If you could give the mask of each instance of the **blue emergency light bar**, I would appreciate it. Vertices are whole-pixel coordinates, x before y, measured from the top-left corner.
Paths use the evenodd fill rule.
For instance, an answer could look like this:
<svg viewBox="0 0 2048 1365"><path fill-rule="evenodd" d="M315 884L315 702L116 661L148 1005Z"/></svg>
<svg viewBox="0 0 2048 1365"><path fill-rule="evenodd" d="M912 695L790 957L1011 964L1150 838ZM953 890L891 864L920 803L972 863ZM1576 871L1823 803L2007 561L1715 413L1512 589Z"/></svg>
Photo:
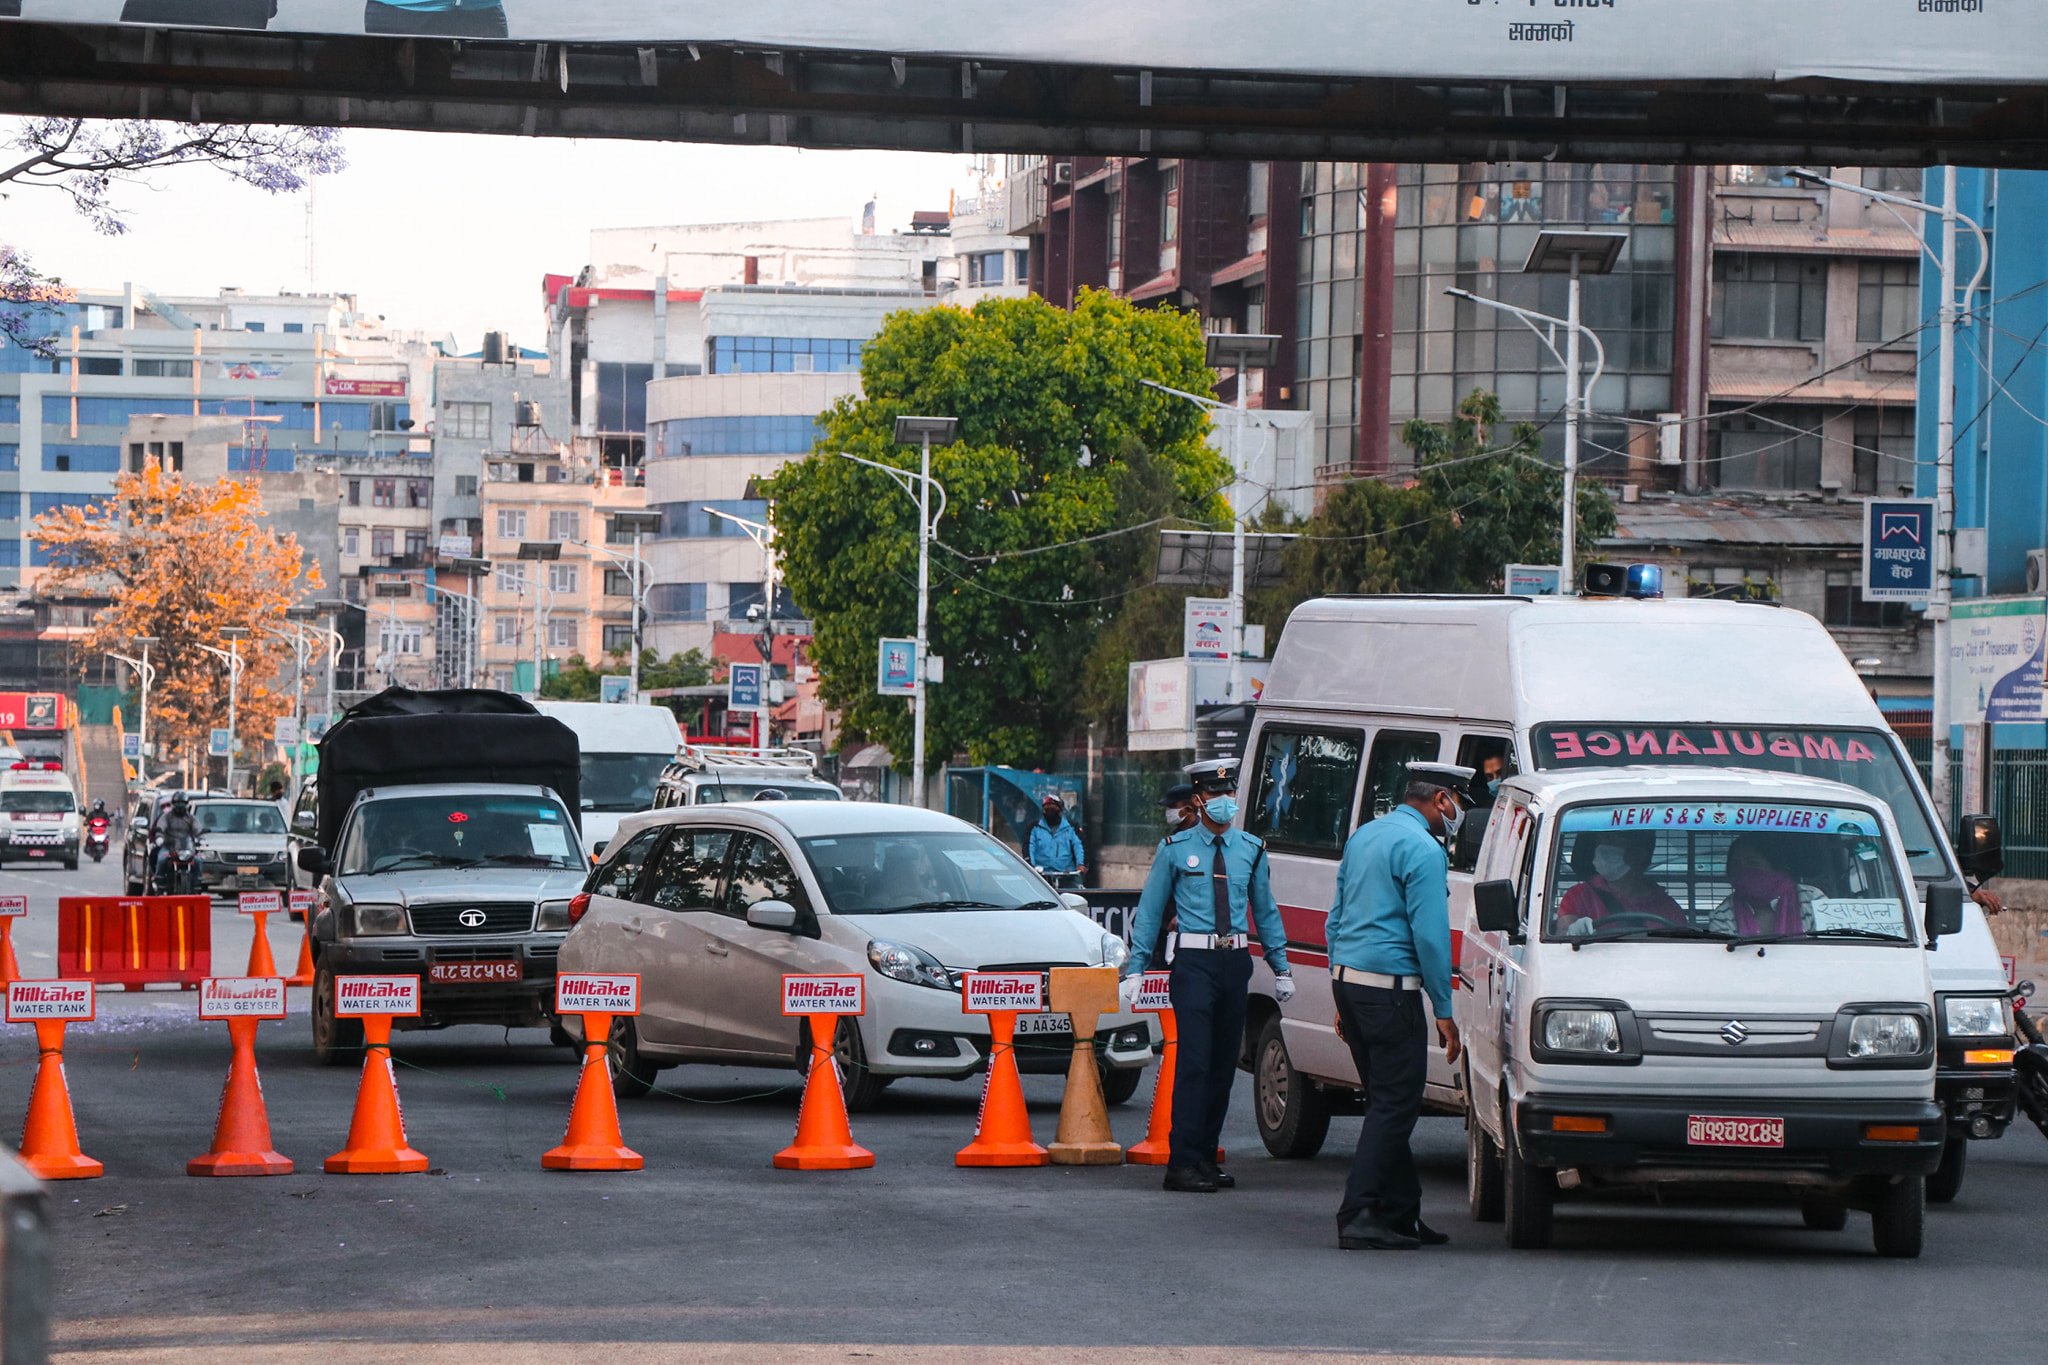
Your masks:
<svg viewBox="0 0 2048 1365"><path fill-rule="evenodd" d="M1664 595L1662 568L1653 564L1637 564L1625 566L1595 563L1587 565L1583 577L1583 593L1590 597L1624 597L1634 599L1662 599Z"/></svg>

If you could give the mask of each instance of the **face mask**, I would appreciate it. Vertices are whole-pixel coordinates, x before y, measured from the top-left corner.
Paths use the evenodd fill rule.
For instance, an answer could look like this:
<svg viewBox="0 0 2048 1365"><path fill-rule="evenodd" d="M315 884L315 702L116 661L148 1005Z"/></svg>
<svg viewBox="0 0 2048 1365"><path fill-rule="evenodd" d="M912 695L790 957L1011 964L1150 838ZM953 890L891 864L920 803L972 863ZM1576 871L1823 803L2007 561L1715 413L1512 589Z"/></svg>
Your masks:
<svg viewBox="0 0 2048 1365"><path fill-rule="evenodd" d="M1628 870L1628 860L1621 850L1610 845L1602 845L1595 849L1592 860L1595 872L1604 879L1611 882L1625 876Z"/></svg>
<svg viewBox="0 0 2048 1365"><path fill-rule="evenodd" d="M1045 822L1050 826L1056 826L1062 821L1062 812L1058 810L1047 809L1042 812Z"/></svg>
<svg viewBox="0 0 2048 1365"><path fill-rule="evenodd" d="M1445 838L1455 840L1465 818L1465 810L1453 801L1450 815L1443 816Z"/></svg>
<svg viewBox="0 0 2048 1365"><path fill-rule="evenodd" d="M1183 812L1178 809L1166 811L1163 818L1165 826L1170 830L1176 830L1182 827L1184 820Z"/></svg>
<svg viewBox="0 0 2048 1365"><path fill-rule="evenodd" d="M1487 785L1488 795L1497 796L1501 785L1501 780L1497 778L1488 780Z"/></svg>
<svg viewBox="0 0 2048 1365"><path fill-rule="evenodd" d="M1730 881L1736 891L1752 902L1770 901L1792 889L1791 880L1782 873L1767 867L1748 867L1731 872Z"/></svg>
<svg viewBox="0 0 2048 1365"><path fill-rule="evenodd" d="M1220 825L1228 825L1239 809L1236 799L1230 796L1217 796L1207 800L1204 810L1210 820Z"/></svg>

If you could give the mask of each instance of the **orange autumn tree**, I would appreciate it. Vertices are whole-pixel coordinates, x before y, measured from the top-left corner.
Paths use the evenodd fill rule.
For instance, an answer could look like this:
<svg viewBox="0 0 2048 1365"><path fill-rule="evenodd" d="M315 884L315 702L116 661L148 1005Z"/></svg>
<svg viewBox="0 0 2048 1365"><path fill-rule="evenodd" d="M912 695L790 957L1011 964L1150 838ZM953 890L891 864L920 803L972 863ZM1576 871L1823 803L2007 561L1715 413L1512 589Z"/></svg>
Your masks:
<svg viewBox="0 0 2048 1365"><path fill-rule="evenodd" d="M150 726L159 757L179 757L203 772L210 730L228 725L228 664L200 647L228 648L220 628L240 626L250 630L237 647L244 661L235 716L242 753L254 755L270 742L275 720L291 709L291 696L279 686L292 646L266 629L283 627L286 607L304 590L322 587L317 565L307 559L292 536L275 533L264 521L261 494L253 482L187 483L150 462L140 474L121 474L111 497L101 503L56 509L37 518L33 534L52 560L37 584L41 592L68 589L84 595L112 597L82 644L88 650L133 653L133 636L153 636Z"/></svg>

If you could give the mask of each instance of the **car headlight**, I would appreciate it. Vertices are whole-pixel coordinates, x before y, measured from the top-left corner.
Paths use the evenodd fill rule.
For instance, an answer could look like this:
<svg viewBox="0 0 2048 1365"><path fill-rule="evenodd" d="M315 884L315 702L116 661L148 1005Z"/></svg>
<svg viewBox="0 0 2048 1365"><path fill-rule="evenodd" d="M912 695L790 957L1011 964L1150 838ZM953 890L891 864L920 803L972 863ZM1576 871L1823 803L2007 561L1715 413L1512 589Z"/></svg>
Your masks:
<svg viewBox="0 0 2048 1365"><path fill-rule="evenodd" d="M945 990L954 989L945 967L929 954L911 945L885 940L871 940L867 948L867 955L872 967L883 976L903 982Z"/></svg>
<svg viewBox="0 0 2048 1365"><path fill-rule="evenodd" d="M396 905L358 904L353 909L355 928L357 935L395 935L405 933L407 925L403 907Z"/></svg>
<svg viewBox="0 0 2048 1365"><path fill-rule="evenodd" d="M1916 1056L1924 1049L1925 1037L1922 1020L1912 1014L1864 1013L1850 1017L1846 1054L1853 1061Z"/></svg>
<svg viewBox="0 0 2048 1365"><path fill-rule="evenodd" d="M1621 1050L1620 1027L1615 1014L1611 1010L1565 1008L1551 1010L1544 1015L1542 1026L1543 1044L1547 1049L1558 1052L1618 1055Z"/></svg>
<svg viewBox="0 0 2048 1365"><path fill-rule="evenodd" d="M1944 999L1943 1012L1944 1032L1951 1037L1977 1037L2009 1035L2012 1031L2009 1002L2005 996L1949 996Z"/></svg>
<svg viewBox="0 0 2048 1365"><path fill-rule="evenodd" d="M567 899L543 901L540 905L535 925L536 931L551 932L565 932L570 928L569 907L570 903Z"/></svg>
<svg viewBox="0 0 2048 1365"><path fill-rule="evenodd" d="M1105 966L1120 968L1126 963L1130 954L1128 945L1120 938L1104 932L1101 944L1101 963Z"/></svg>

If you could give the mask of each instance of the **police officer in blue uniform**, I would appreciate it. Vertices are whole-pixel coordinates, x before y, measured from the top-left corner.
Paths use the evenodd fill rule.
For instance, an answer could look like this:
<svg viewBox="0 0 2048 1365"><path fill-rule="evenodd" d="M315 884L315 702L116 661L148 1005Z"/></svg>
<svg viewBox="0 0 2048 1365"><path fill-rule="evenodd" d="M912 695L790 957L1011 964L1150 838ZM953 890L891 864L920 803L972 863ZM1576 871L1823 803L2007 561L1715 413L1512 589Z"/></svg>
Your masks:
<svg viewBox="0 0 2048 1365"><path fill-rule="evenodd" d="M1425 1021L1425 995L1450 1061L1458 1060L1460 1041L1452 1015L1446 838L1453 838L1472 799L1472 769L1455 764L1409 763L1402 804L1359 828L1345 844L1326 932L1338 1028L1351 1053L1364 1091L1364 1119L1338 1219L1339 1245L1345 1249L1408 1250L1449 1241L1421 1220L1421 1188L1408 1142L1421 1112L1426 1074L1429 1026Z"/></svg>
<svg viewBox="0 0 2048 1365"><path fill-rule="evenodd" d="M1168 836L1159 846L1135 915L1125 992L1134 995L1139 975L1172 948L1170 994L1178 1025L1179 1041L1165 1190L1206 1193L1235 1186L1235 1177L1221 1171L1215 1159L1242 1043L1252 962L1247 943L1254 932L1276 977L1276 995L1283 1003L1294 995L1280 914L1271 892L1263 841L1230 826L1236 814L1237 759L1197 763L1186 768L1198 807L1197 823ZM1176 920L1173 934L1162 934L1169 915Z"/></svg>

